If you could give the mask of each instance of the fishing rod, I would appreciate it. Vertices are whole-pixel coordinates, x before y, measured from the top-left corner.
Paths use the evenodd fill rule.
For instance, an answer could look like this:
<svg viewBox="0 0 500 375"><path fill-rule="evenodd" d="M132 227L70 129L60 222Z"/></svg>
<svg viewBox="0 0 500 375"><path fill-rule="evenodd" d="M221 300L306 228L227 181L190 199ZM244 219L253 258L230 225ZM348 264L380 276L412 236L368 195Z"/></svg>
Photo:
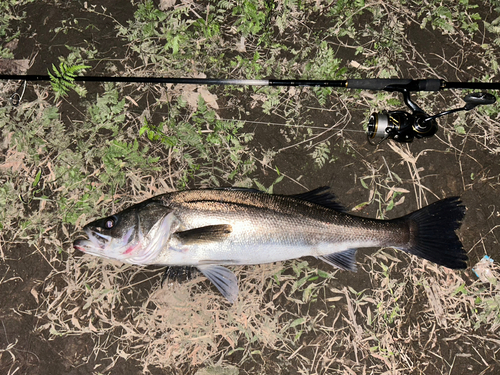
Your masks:
<svg viewBox="0 0 500 375"><path fill-rule="evenodd" d="M438 130L437 118L461 111L468 111L480 105L489 105L496 102L496 97L490 93L482 92L477 92L466 95L463 99L465 106L448 110L430 116L416 104L410 97L411 92L433 91L435 92L446 89L500 90L500 83L470 82L449 82L439 79L358 79L336 80L316 80L236 79L190 78L144 77L75 76L71 81L130 83L175 84L214 85L257 86L297 86L326 87L377 91L398 92L402 94L404 101L410 112L401 110L376 112L370 115L367 128L367 136L369 141L391 139L398 142L406 143L411 142L416 138L424 138L433 136ZM51 81L51 75L0 75L0 80L47 81Z"/></svg>

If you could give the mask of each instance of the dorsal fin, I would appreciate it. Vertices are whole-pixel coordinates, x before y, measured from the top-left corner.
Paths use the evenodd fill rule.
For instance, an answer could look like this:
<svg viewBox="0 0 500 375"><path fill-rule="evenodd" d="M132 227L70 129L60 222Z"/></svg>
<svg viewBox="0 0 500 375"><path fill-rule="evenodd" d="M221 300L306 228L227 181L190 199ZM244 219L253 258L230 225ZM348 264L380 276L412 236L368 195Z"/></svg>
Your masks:
<svg viewBox="0 0 500 375"><path fill-rule="evenodd" d="M323 187L319 187L310 191L299 194L293 195L291 196L298 199L306 201L313 203L341 212L346 212L346 208L336 201L335 195L326 191L330 188L324 185Z"/></svg>

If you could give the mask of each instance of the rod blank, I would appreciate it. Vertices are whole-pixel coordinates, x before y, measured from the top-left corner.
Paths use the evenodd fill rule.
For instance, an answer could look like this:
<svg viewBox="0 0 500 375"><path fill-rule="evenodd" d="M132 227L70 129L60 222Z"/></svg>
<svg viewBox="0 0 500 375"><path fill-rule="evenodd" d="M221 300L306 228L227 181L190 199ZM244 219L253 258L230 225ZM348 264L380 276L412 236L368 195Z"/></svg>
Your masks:
<svg viewBox="0 0 500 375"><path fill-rule="evenodd" d="M438 79L424 79L420 80L404 79L358 79L336 80L281 80L225 79L203 78L181 78L159 77L117 77L95 76L76 76L73 81L86 82L148 83L155 84L180 84L213 85L256 86L300 86L327 87L370 90L400 91L404 89L410 91L438 91L444 89L468 89L491 90L500 90L500 83L468 82L448 82ZM50 81L50 75L0 75L0 80L48 81Z"/></svg>

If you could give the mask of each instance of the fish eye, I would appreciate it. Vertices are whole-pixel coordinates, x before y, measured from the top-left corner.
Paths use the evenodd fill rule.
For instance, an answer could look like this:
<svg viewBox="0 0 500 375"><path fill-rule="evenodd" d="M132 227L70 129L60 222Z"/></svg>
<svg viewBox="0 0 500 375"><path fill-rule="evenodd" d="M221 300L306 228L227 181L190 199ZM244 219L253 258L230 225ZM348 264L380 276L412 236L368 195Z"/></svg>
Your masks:
<svg viewBox="0 0 500 375"><path fill-rule="evenodd" d="M107 218L104 223L104 229L112 229L114 226L116 222L116 217L112 216L108 218Z"/></svg>

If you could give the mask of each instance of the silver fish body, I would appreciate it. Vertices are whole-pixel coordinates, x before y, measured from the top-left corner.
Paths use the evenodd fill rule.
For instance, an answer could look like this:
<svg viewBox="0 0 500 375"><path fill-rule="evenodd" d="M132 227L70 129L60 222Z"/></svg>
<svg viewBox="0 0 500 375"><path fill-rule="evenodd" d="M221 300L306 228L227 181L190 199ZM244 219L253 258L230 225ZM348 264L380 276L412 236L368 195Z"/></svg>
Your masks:
<svg viewBox="0 0 500 375"><path fill-rule="evenodd" d="M223 265L242 265L275 262L307 256L314 256L342 269L355 271L355 249L366 247L394 247L451 268L464 268L467 257L455 232L464 216L465 208L456 197L440 201L401 218L390 220L369 219L347 214L323 188L292 196L272 195L249 189L190 190L165 194L150 199L109 217L87 224L84 229L90 240L75 240L74 248L95 255L140 265L154 265L195 266L210 279L230 302L236 301L238 291L236 277Z"/></svg>

